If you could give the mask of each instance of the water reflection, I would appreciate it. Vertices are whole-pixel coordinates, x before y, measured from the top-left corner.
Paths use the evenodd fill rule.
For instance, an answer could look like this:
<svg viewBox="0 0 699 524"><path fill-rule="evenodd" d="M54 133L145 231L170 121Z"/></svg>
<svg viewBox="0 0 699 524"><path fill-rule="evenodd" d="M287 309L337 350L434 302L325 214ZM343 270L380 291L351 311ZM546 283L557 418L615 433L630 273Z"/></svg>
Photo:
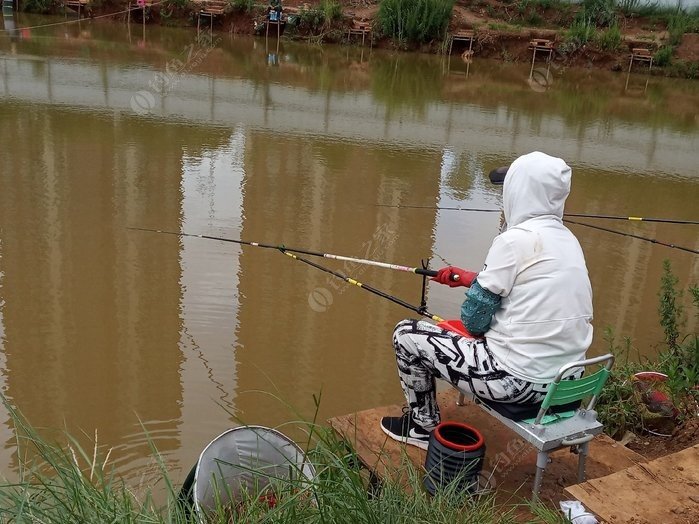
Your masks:
<svg viewBox="0 0 699 524"><path fill-rule="evenodd" d="M3 390L38 425L100 432L100 441L115 446L113 457L120 470L137 477L151 460L142 422L172 468L189 469L203 445L238 418L272 426L315 413L314 395L323 394L318 419L401 400L389 338L393 324L410 313L279 253L225 243L126 230L135 226L297 246L415 266L423 259L478 269L499 226L499 214L437 210L433 207L498 208L501 192L488 184L486 172L528 150L542 148L565 157L576 172L568 211L691 218L699 193L696 171L698 93L696 84L653 78L640 102L624 93L624 78L603 72L569 71L557 76L544 94L527 87L528 67L475 61L469 75L453 75L439 58L330 47L319 48L220 35L203 55L195 32L148 27L147 45L141 48L123 24L75 25L31 32L31 39L0 36L0 143L13 145L0 150L0 334ZM654 314L662 259L669 256L682 283L697 280L697 257L624 237L572 226L585 249L595 292L596 352L605 349L601 331L608 324L633 337L646 355L661 339ZM420 300L420 278L365 266L333 264L334 268L415 304ZM615 222L614 228L696 247L698 238L692 227ZM444 317L456 314L463 292L429 285L429 308ZM10 427L5 414L3 470L16 469ZM133 107L134 96L147 92L151 100ZM426 210L376 206L422 205Z"/></svg>

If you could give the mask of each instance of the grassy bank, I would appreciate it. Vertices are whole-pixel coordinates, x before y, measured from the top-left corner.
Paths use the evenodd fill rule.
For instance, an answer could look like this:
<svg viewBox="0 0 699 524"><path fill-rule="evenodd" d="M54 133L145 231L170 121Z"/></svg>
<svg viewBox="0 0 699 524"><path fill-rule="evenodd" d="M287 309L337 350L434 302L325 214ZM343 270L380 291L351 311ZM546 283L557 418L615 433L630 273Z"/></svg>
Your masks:
<svg viewBox="0 0 699 524"><path fill-rule="evenodd" d="M526 45L531 37L542 37L554 39L559 57L571 65L606 68L625 69L631 47L645 47L653 51L655 74L695 78L699 77L699 9L664 6L641 0L584 0L574 3L563 0L371 0L359 3L348 0L288 0L283 4L289 15L284 37L314 42L351 43L348 31L353 18L368 21L372 26L372 39L375 46L436 53L448 50L449 34L462 29L475 29L475 56L498 57L507 60L528 60L532 56ZM216 29L242 34L254 34L264 21L267 3L259 0L222 0L226 3L225 13L213 20ZM196 26L199 4L191 0L163 0L145 9L146 22L152 23ZM129 4L124 0L91 0L85 11L87 16L121 11ZM28 0L21 7L32 12L63 12L60 3L55 0ZM138 10L131 15L139 21L143 14Z"/></svg>
<svg viewBox="0 0 699 524"><path fill-rule="evenodd" d="M308 460L315 466L317 475L312 483L276 479L273 504L268 497L260 497L255 494L241 498L235 506L221 505L207 517L206 522L225 524L232 522L269 522L373 523L458 522L472 524L523 522L522 514L527 513L531 522L564 522L555 510L542 506L498 506L492 496L469 497L448 488L431 497L422 488L422 475L406 458L400 481L386 481L379 488L370 482L366 471L359 468L356 455L327 428L307 424L306 428L313 437L306 443ZM62 442L48 442L17 413L9 407L16 430L19 461L19 480L15 482L0 481L0 518L1 522L82 523L169 523L182 524L200 522L191 508L180 500L180 487L174 484L155 449L152 454L160 467L161 479L155 483L165 490L165 503L157 505L152 491L137 496L111 468L108 452L104 457L97 449L85 450L70 435Z"/></svg>

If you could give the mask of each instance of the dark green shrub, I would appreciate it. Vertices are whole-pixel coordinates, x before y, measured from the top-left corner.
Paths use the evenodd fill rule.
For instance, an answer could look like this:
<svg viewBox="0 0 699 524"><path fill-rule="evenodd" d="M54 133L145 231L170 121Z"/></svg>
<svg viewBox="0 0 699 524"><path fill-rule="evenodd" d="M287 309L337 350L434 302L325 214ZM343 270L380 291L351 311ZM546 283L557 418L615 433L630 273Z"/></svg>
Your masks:
<svg viewBox="0 0 699 524"><path fill-rule="evenodd" d="M597 35L596 42L601 49L609 51L615 51L619 49L621 45L622 37L621 32L617 24L610 26L608 30L602 32Z"/></svg>
<svg viewBox="0 0 699 524"><path fill-rule="evenodd" d="M595 25L590 19L584 18L580 18L575 20L566 34L565 39L566 46L573 50L580 48L594 38L595 34Z"/></svg>
<svg viewBox="0 0 699 524"><path fill-rule="evenodd" d="M670 64L672 59L673 47L671 46L663 46L656 52L653 58L653 63L660 67L666 66Z"/></svg>
<svg viewBox="0 0 699 524"><path fill-rule="evenodd" d="M299 24L301 28L314 32L329 27L332 22L340 19L342 15L342 7L336 0L322 0L319 5L306 9L302 9L299 13Z"/></svg>
<svg viewBox="0 0 699 524"><path fill-rule="evenodd" d="M379 26L385 35L395 38L401 42L422 43L443 39L451 17L452 10L455 0L382 0L379 8L378 17Z"/></svg>
<svg viewBox="0 0 699 524"><path fill-rule="evenodd" d="M667 350L660 354L660 370L668 376L667 385L674 404L679 410L680 417L687 417L696 413L699 396L699 335L691 334L685 337L681 337L681 329L684 323L683 310L681 303L683 292L675 287L680 280L672 273L670 261L666 259L663 264L663 274L661 280L658 311L667 346ZM690 290L695 308L699 309L699 300L695 286Z"/></svg>
<svg viewBox="0 0 699 524"><path fill-rule="evenodd" d="M692 333L682 336L682 327L684 323L682 300L683 292L677 289L678 279L672 272L670 262L666 260L663 265L658 307L660 322L664 335L665 347L659 352L657 360L641 363L628 360L632 342L625 337L623 347L616 344L612 330L607 329L604 334L610 350L617 358L616 362L608 381L601 393L597 409L606 432L619 439L626 432L644 430L644 417L657 411L648 411L647 401L639 394L641 390L634 385L633 375L639 371L654 371L664 373L667 377L661 389L668 394L674 413L670 414L676 424L698 415L699 399L699 335ZM699 312L699 288L695 285L689 287L695 312Z"/></svg>

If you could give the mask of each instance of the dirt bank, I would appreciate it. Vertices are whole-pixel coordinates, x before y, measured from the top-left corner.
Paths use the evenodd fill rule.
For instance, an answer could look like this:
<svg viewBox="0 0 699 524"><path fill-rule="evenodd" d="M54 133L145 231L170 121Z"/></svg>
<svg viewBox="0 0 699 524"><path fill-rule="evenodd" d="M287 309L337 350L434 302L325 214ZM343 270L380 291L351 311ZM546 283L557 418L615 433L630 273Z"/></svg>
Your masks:
<svg viewBox="0 0 699 524"><path fill-rule="evenodd" d="M549 39L554 43L555 59L567 65L621 70L628 66L631 48L642 47L653 53L670 43L666 23L656 15L643 16L617 14L620 37L618 44L604 40L607 28L601 27L595 37L580 45L572 44L569 30L581 6L538 0L458 0L454 7L448 30L450 34L471 29L474 33L473 50L475 56L500 59L506 61L530 61L533 53L528 47L533 38ZM382 48L396 48L436 53L445 51L444 41L434 41L417 46L401 44L381 35L376 23L380 0L337 0L342 7L343 18L320 30L320 36L324 41L348 42L347 31L355 21L367 22L373 26L373 45ZM686 33L673 51L673 67L656 68L656 74L694 77L699 75L699 33ZM232 11L220 22L223 29L240 33L253 33L255 19L263 20L265 7L260 6L250 12ZM285 0L284 5L286 13L292 15L318 6L321 0ZM303 38L318 37L318 28L300 28L289 32L289 37ZM469 44L456 41L451 49L452 55L461 56Z"/></svg>
<svg viewBox="0 0 699 524"><path fill-rule="evenodd" d="M557 0L459 0L455 3L448 29L450 35L465 30L473 31L473 56L500 59L506 61L530 61L533 56L528 44L534 37L552 40L555 51L554 59L569 66L623 70L628 67L631 49L643 46L653 54L663 47L673 52L665 67L654 66L654 73L692 78L699 77L699 33L685 33L677 45L670 47L666 21L657 15L641 16L616 13L618 33L612 34L610 28L600 25L583 44L572 35L570 29L581 6L562 3ZM331 22L310 22L300 14L311 12L320 5L321 0L284 0L284 13L292 23L287 24L286 38L306 39L318 42L349 43L348 30L358 20L372 25L372 46L435 53L443 52L449 47L443 39L418 45L402 44L382 35L376 22L380 0L336 0L342 8L342 16ZM219 6L223 12L214 16L214 29L240 34L253 34L264 26L266 4L261 1L251 3L251 7L240 7L244 2L221 0L174 0L147 7L147 22L153 23L196 26L199 11L208 6ZM124 7L124 0L108 0L92 13L114 11L116 7ZM451 54L468 60L467 43L455 41L451 49ZM141 14L138 10L132 16L140 20ZM641 71L647 64L636 65ZM359 41L355 36L351 43L355 44ZM201 19L208 25L207 17Z"/></svg>

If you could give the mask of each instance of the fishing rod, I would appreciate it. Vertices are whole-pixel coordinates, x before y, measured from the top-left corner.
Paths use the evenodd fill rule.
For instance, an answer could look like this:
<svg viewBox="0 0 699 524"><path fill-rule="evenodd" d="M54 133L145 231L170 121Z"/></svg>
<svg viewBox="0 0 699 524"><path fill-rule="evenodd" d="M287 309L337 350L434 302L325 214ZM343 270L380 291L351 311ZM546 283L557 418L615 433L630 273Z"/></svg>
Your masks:
<svg viewBox="0 0 699 524"><path fill-rule="evenodd" d="M635 221L654 222L678 224L695 225L699 224L699 221L673 219L627 216L591 214L569 213L564 213L564 217L590 218L597 219ZM488 176L492 184L497 185L503 185L509 166L501 166L490 171Z"/></svg>
<svg viewBox="0 0 699 524"><path fill-rule="evenodd" d="M127 227L127 229L150 232L174 235L180 237L189 237L213 240L263 248L279 250L313 256L368 265L412 273L425 276L432 277L438 275L437 271L424 268L412 267L371 260L331 254L313 251L305 249L293 248L282 245L276 245L245 241L207 235L182 233L163 230L135 227ZM458 275L452 274L450 278L453 282L458 280Z"/></svg>
<svg viewBox="0 0 699 524"><path fill-rule="evenodd" d="M699 225L699 221L662 218L639 217L615 215L586 214L580 213L564 213L563 217L616 220L652 222L692 225ZM498 209L473 208L457 206L432 206L410 205L397 205L377 204L377 207L404 208L407 209L429 209L459 211L482 212L502 212Z"/></svg>
<svg viewBox="0 0 699 524"><path fill-rule="evenodd" d="M311 266L334 276L350 284L354 285L406 308L421 315L431 319L437 322L444 322L444 319L427 311L425 307L418 307L406 302L399 298L362 283L348 276L325 267L305 258L299 256L287 249L282 247L277 247L279 251L295 260L305 263Z"/></svg>
<svg viewBox="0 0 699 524"><path fill-rule="evenodd" d="M579 222L571 220L565 219L563 221L568 223L582 226L607 232L623 236L626 236L650 242L656 244L689 252L695 254L699 254L699 250L697 250L660 241L656 239L641 236L630 233L622 232L598 226Z"/></svg>
<svg viewBox="0 0 699 524"><path fill-rule="evenodd" d="M425 307L417 307L399 298L362 283L357 280L325 267L297 255L296 253L355 262L364 264L410 272L426 276L437 276L437 271L420 268L414 268L374 261L321 253L303 249L297 249L286 247L282 245L273 245L232 239L207 235L180 233L162 230L134 227L127 227L127 229L166 234L182 237L190 237L206 239L277 250L290 257L334 276L348 283L359 287L437 322L445 322L442 318L427 311Z"/></svg>

